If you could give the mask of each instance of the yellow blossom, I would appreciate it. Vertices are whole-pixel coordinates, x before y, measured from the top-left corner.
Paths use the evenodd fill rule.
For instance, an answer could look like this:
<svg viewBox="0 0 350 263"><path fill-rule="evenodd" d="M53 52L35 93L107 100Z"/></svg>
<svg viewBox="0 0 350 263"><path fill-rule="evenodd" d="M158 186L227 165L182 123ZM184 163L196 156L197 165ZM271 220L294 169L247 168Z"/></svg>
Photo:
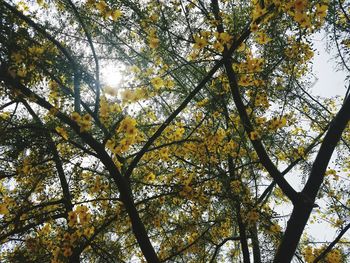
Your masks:
<svg viewBox="0 0 350 263"><path fill-rule="evenodd" d="M71 115L71 119L76 122L79 122L81 118L81 117L78 112L73 112Z"/></svg>
<svg viewBox="0 0 350 263"><path fill-rule="evenodd" d="M311 27L311 23L310 19L306 13L297 12L294 17L295 21L298 22L301 27L306 28Z"/></svg>
<svg viewBox="0 0 350 263"><path fill-rule="evenodd" d="M105 1L103 0L101 1L100 1L96 4L96 8L102 13L106 11L108 7Z"/></svg>
<svg viewBox="0 0 350 263"><path fill-rule="evenodd" d="M307 0L295 0L294 3L294 7L297 12L303 12L307 5Z"/></svg>
<svg viewBox="0 0 350 263"><path fill-rule="evenodd" d="M253 131L251 132L250 133L250 139L253 140L258 140L259 138L260 137L258 132L257 131Z"/></svg>
<svg viewBox="0 0 350 263"><path fill-rule="evenodd" d="M2 203L0 203L0 215L6 215L10 212L9 211L6 204Z"/></svg>
<svg viewBox="0 0 350 263"><path fill-rule="evenodd" d="M120 16L121 18L123 14L119 9L115 9L117 10L112 11L111 16L112 20L115 21L119 20Z"/></svg>
<svg viewBox="0 0 350 263"><path fill-rule="evenodd" d="M149 44L150 48L154 49L158 47L160 42L160 40L155 36L149 36L148 39Z"/></svg>
<svg viewBox="0 0 350 263"><path fill-rule="evenodd" d="M317 4L316 7L316 16L320 18L322 20L326 17L328 8L328 5L322 4Z"/></svg>
<svg viewBox="0 0 350 263"><path fill-rule="evenodd" d="M155 89L155 90L159 90L160 88L164 86L164 82L162 78L158 77L155 77L151 79L151 83Z"/></svg>
<svg viewBox="0 0 350 263"><path fill-rule="evenodd" d="M119 129L118 127L118 131L121 131L127 133L130 129L134 128L136 124L136 120L130 117L125 117L127 118L124 118L120 124Z"/></svg>
<svg viewBox="0 0 350 263"><path fill-rule="evenodd" d="M58 134L63 138L66 140L68 140L68 135L65 129L60 127L56 127L55 129Z"/></svg>
<svg viewBox="0 0 350 263"><path fill-rule="evenodd" d="M149 182L153 182L155 179L155 174L151 172L151 173L148 174L145 178L146 181Z"/></svg>
<svg viewBox="0 0 350 263"><path fill-rule="evenodd" d="M248 223L252 223L256 222L259 218L259 213L257 211L253 210L252 210L248 212L246 216L246 218L248 222Z"/></svg>
<svg viewBox="0 0 350 263"><path fill-rule="evenodd" d="M71 210L68 214L68 225L71 227L75 226L77 223L77 216L76 212L72 211Z"/></svg>
<svg viewBox="0 0 350 263"><path fill-rule="evenodd" d="M207 46L208 43L206 39L199 36L194 36L194 42L195 40L194 49L202 50L200 49L202 49L206 46Z"/></svg>
<svg viewBox="0 0 350 263"><path fill-rule="evenodd" d="M263 32L259 32L258 34L257 32L256 41L260 44L265 44L271 41L272 40L271 38L267 36L267 34Z"/></svg>

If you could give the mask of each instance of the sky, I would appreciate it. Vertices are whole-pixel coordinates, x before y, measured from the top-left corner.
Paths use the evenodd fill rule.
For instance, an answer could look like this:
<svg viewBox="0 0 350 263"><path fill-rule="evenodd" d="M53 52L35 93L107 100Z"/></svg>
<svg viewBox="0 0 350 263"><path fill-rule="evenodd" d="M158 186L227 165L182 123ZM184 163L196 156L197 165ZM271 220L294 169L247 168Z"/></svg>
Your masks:
<svg viewBox="0 0 350 263"><path fill-rule="evenodd" d="M343 71L336 71L336 62L334 59L336 52L334 49L329 52L326 49L325 33L322 32L315 35L313 39L314 47L316 50L314 58L314 71L317 81L312 90L312 94L324 97L332 97L336 95L344 96L346 91L345 84L345 77L350 74Z"/></svg>

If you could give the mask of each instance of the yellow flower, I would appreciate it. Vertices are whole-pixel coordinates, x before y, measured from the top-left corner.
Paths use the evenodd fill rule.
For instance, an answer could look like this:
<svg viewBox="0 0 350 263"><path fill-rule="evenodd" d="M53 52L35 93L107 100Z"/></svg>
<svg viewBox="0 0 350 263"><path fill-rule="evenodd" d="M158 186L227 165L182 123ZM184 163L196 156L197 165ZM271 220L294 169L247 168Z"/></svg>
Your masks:
<svg viewBox="0 0 350 263"><path fill-rule="evenodd" d="M87 237L91 237L94 232L94 227L92 226L93 227L85 228L84 231L84 235Z"/></svg>
<svg viewBox="0 0 350 263"><path fill-rule="evenodd" d="M74 211L70 211L68 214L68 224L71 228L72 227L75 225L76 225L77 221L77 215Z"/></svg>
<svg viewBox="0 0 350 263"><path fill-rule="evenodd" d="M253 140L258 140L259 138L260 137L258 132L257 131L253 131L251 132L250 133L250 139Z"/></svg>
<svg viewBox="0 0 350 263"><path fill-rule="evenodd" d="M135 94L135 92L131 90L127 89L121 92L121 96L124 103L125 102L134 101L136 97Z"/></svg>
<svg viewBox="0 0 350 263"><path fill-rule="evenodd" d="M23 67L22 67L18 69L17 72L17 76L23 78L27 75L27 70Z"/></svg>
<svg viewBox="0 0 350 263"><path fill-rule="evenodd" d="M334 263L338 263L342 262L342 257L340 251L336 249L334 249L328 253L326 257L327 262Z"/></svg>
<svg viewBox="0 0 350 263"><path fill-rule="evenodd" d="M64 128L58 127L55 128L56 131L60 136L66 140L68 140L68 135Z"/></svg>
<svg viewBox="0 0 350 263"><path fill-rule="evenodd" d="M327 14L328 6L329 5L321 4L317 4L316 7L316 16L318 16L321 20L325 18Z"/></svg>
<svg viewBox="0 0 350 263"><path fill-rule="evenodd" d="M0 205L0 215L6 215L10 212L9 211L6 204L2 203Z"/></svg>
<svg viewBox="0 0 350 263"><path fill-rule="evenodd" d="M303 13L297 12L294 17L295 21L298 22L301 27L306 28L311 27L311 23L310 19L307 14Z"/></svg>
<svg viewBox="0 0 350 263"><path fill-rule="evenodd" d="M307 246L303 251L304 257L307 263L312 262L313 262L313 261L315 258L314 251L313 253L313 248L311 246Z"/></svg>
<svg viewBox="0 0 350 263"><path fill-rule="evenodd" d="M158 47L160 42L160 40L155 36L149 36L148 39L149 44L150 48L154 49Z"/></svg>
<svg viewBox="0 0 350 263"><path fill-rule="evenodd" d="M250 27L250 29L252 32L256 32L258 29L259 28L257 23L253 22Z"/></svg>
<svg viewBox="0 0 350 263"><path fill-rule="evenodd" d="M137 137L138 131L136 127L136 120L131 118L132 117L126 117L126 118L122 120L117 131L123 133L125 137L119 141L119 144L111 150L113 153L118 154L122 153L127 151L131 145L135 143Z"/></svg>
<svg viewBox="0 0 350 263"><path fill-rule="evenodd" d="M267 9L266 8L262 9L260 6L260 4L259 4L257 5L256 5L252 13L253 22L254 21L258 18L262 16L266 13L267 13Z"/></svg>
<svg viewBox="0 0 350 263"><path fill-rule="evenodd" d="M69 247L64 247L63 251L63 255L64 257L68 257L72 255L72 249Z"/></svg>
<svg viewBox="0 0 350 263"><path fill-rule="evenodd" d="M253 210L251 211L249 211L246 216L248 222L251 223L256 222L259 218L259 213Z"/></svg>
<svg viewBox="0 0 350 263"><path fill-rule="evenodd" d="M19 53L17 52L13 53L12 52L11 58L16 64L20 64L23 60L23 56Z"/></svg>
<svg viewBox="0 0 350 263"><path fill-rule="evenodd" d="M155 174L151 172L151 173L146 176L145 179L147 182L153 182L155 179Z"/></svg>
<svg viewBox="0 0 350 263"><path fill-rule="evenodd" d="M96 5L96 7L101 13L105 11L108 7L105 1L101 0L103 1L98 2Z"/></svg>
<svg viewBox="0 0 350 263"><path fill-rule="evenodd" d="M71 119L76 122L79 122L81 120L81 116L78 114L80 113L74 112L71 114Z"/></svg>
<svg viewBox="0 0 350 263"><path fill-rule="evenodd" d="M0 118L4 119L5 120L9 119L10 117L10 112L4 112L0 113Z"/></svg>
<svg viewBox="0 0 350 263"><path fill-rule="evenodd" d="M48 235L51 231L51 224L47 223L46 223L41 230L41 231L44 235Z"/></svg>
<svg viewBox="0 0 350 263"><path fill-rule="evenodd" d="M272 226L271 224L270 231L273 233L279 233L281 231L281 227L277 224L273 224Z"/></svg>
<svg viewBox="0 0 350 263"><path fill-rule="evenodd" d="M271 41L272 40L271 38L267 36L267 34L263 32L258 32L260 33L257 33L256 41L260 44L265 44Z"/></svg>
<svg viewBox="0 0 350 263"><path fill-rule="evenodd" d="M151 83L155 89L155 90L159 90L160 88L164 86L164 82L162 78L158 77L153 78L151 79Z"/></svg>
<svg viewBox="0 0 350 263"><path fill-rule="evenodd" d="M123 14L119 9L117 9L113 11L112 10L111 17L113 21L117 21Z"/></svg>
<svg viewBox="0 0 350 263"><path fill-rule="evenodd" d="M85 132L91 129L92 123L91 124L92 119L91 115L87 114L83 115L85 116L80 116L79 113L75 112L74 111L71 115L71 119L77 123L78 124L80 128L80 132Z"/></svg>
<svg viewBox="0 0 350 263"><path fill-rule="evenodd" d="M251 76L246 75L242 75L239 80L238 83L239 85L244 87L251 86L253 83Z"/></svg>
<svg viewBox="0 0 350 263"><path fill-rule="evenodd" d="M89 223L91 218L91 214L86 212L84 213L80 213L79 216L79 221L81 225L85 225Z"/></svg>
<svg viewBox="0 0 350 263"><path fill-rule="evenodd" d="M229 44L231 42L232 38L232 36L231 36L226 32L221 32L223 33L216 34L217 39L221 44L226 45L224 44Z"/></svg>
<svg viewBox="0 0 350 263"><path fill-rule="evenodd" d="M89 212L89 208L83 205L79 205L81 206L78 206L76 210L75 210L79 217L79 223L83 225L85 225L90 222L91 216L91 214Z"/></svg>
<svg viewBox="0 0 350 263"><path fill-rule="evenodd" d="M219 52L222 52L224 50L224 46L218 41L217 41L213 44L213 48Z"/></svg>
<svg viewBox="0 0 350 263"><path fill-rule="evenodd" d="M204 48L208 43L207 40L199 36L194 36L195 43L194 45L194 49L196 49L200 50Z"/></svg>
<svg viewBox="0 0 350 263"><path fill-rule="evenodd" d="M307 0L296 0L294 3L294 7L297 12L301 12L304 11L305 7L306 9L307 4Z"/></svg>
<svg viewBox="0 0 350 263"><path fill-rule="evenodd" d="M169 158L168 152L169 152L168 148L163 147L163 148L160 149L159 154L161 159L165 161L167 161Z"/></svg>
<svg viewBox="0 0 350 263"><path fill-rule="evenodd" d="M106 144L106 148L110 150L113 150L115 146L115 144L113 140L109 139L110 140L107 140Z"/></svg>

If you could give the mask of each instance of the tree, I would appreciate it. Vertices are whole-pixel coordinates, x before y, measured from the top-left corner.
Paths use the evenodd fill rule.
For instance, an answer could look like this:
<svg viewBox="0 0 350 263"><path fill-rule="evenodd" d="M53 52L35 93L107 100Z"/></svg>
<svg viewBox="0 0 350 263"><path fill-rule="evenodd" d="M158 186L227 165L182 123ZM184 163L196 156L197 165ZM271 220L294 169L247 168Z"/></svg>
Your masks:
<svg viewBox="0 0 350 263"><path fill-rule="evenodd" d="M242 1L190 1L180 0L168 1L96 0L78 1L1 1L0 48L0 70L1 188L0 219L1 261L8 262L289 262L346 262L349 253L344 236L349 228L349 190L350 97L323 99L310 94L313 51L311 39L314 33L322 31L330 32L329 44L336 47L338 66L349 72L349 1L264 0ZM334 241L321 246L314 242L304 229L314 218L326 218L337 231ZM124 81L118 88L107 86L100 77L105 64L122 65ZM283 224L277 210L279 206L290 212L287 224ZM294 181L300 181L298 191L286 177L293 174Z"/></svg>

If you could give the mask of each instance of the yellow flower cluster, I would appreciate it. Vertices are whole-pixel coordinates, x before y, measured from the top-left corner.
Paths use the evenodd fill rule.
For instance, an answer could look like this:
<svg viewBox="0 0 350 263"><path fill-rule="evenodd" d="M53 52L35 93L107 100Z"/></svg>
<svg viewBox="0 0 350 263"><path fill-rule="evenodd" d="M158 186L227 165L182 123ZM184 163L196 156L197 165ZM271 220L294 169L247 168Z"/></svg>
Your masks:
<svg viewBox="0 0 350 263"><path fill-rule="evenodd" d="M286 126L287 122L287 121L286 117L282 117L280 118L274 117L274 118L268 121L268 129L274 131L285 126Z"/></svg>
<svg viewBox="0 0 350 263"><path fill-rule="evenodd" d="M342 262L342 257L340 251L336 249L333 249L333 250L329 252L326 256L327 263L338 263Z"/></svg>
<svg viewBox="0 0 350 263"><path fill-rule="evenodd" d="M246 219L248 223L249 224L256 223L254 222L258 221L259 217L259 213L257 211L253 210L249 211L248 212L246 215Z"/></svg>
<svg viewBox="0 0 350 263"><path fill-rule="evenodd" d="M220 32L222 33L215 32L213 33L209 31L201 31L200 33L193 36L194 44L193 46L194 52L191 56L195 56L196 52L203 50L204 48L210 44L212 44L212 46L216 51L221 52L223 51L225 46L229 48L233 38L228 32Z"/></svg>
<svg viewBox="0 0 350 263"><path fill-rule="evenodd" d="M196 35L195 37L194 35L194 40L195 42L193 48L199 50L203 49L204 48L208 45L208 41L204 37Z"/></svg>
<svg viewBox="0 0 350 263"><path fill-rule="evenodd" d="M313 7L309 5L310 2L306 0L295 0L293 1L289 1L284 7L284 8L302 28L310 28L313 26L312 19L314 19L318 23L313 25L317 27L323 23L325 18L327 14L329 0L321 1Z"/></svg>
<svg viewBox="0 0 350 263"><path fill-rule="evenodd" d="M65 129L61 127L57 126L55 129L58 134L63 138L65 139L63 140L68 140L68 135Z"/></svg>
<svg viewBox="0 0 350 263"><path fill-rule="evenodd" d="M161 88L164 87L164 82L162 78L160 77L155 77L151 79L151 83L155 90L157 91Z"/></svg>
<svg viewBox="0 0 350 263"><path fill-rule="evenodd" d="M231 190L234 194L239 194L242 190L242 185L240 181L238 180L234 180L230 182L230 186Z"/></svg>
<svg viewBox="0 0 350 263"><path fill-rule="evenodd" d="M256 39L255 37L256 42L262 45L266 44L272 40L266 33L262 32L258 32L257 34L256 32Z"/></svg>
<svg viewBox="0 0 350 263"><path fill-rule="evenodd" d="M78 222L83 226L87 225L90 222L91 216L87 207L82 205L80 205L74 211L70 211L68 214L68 224L70 227L74 227L77 226Z"/></svg>
<svg viewBox="0 0 350 263"><path fill-rule="evenodd" d="M116 103L109 103L106 98L105 96L101 96L100 102L99 117L102 123L107 126L111 125L112 122L111 121L110 122L111 114L116 113L121 111L121 107Z"/></svg>
<svg viewBox="0 0 350 263"><path fill-rule="evenodd" d="M253 131L251 132L250 132L249 136L252 141L260 139L260 135L257 131Z"/></svg>
<svg viewBox="0 0 350 263"><path fill-rule="evenodd" d="M233 69L239 73L254 73L262 71L262 68L265 62L263 58L255 58L250 54L249 53L246 57L245 61L242 62L238 64L233 64Z"/></svg>
<svg viewBox="0 0 350 263"><path fill-rule="evenodd" d="M2 203L0 203L0 215L7 215L9 212L7 205L8 204Z"/></svg>
<svg viewBox="0 0 350 263"><path fill-rule="evenodd" d="M159 45L160 41L157 36L156 31L154 28L151 28L148 33L148 39L149 47L152 49L156 49Z"/></svg>
<svg viewBox="0 0 350 263"><path fill-rule="evenodd" d="M304 42L299 42L294 39L294 38L290 38L292 39L289 39L289 43L288 47L285 51L286 56L288 56L290 58L296 59L302 63L305 63L312 59L314 55L314 53L311 48L309 44Z"/></svg>
<svg viewBox="0 0 350 263"><path fill-rule="evenodd" d="M121 96L123 103L134 102L139 100L145 97L146 96L145 91L145 89L139 88L140 89L133 90L127 89L121 92Z"/></svg>
<svg viewBox="0 0 350 263"><path fill-rule="evenodd" d="M117 21L118 20L122 17L123 13L118 9L112 10L104 0L97 1L93 0L88 0L86 4L91 7L97 9L98 11L102 16L105 19L111 18L113 21Z"/></svg>
<svg viewBox="0 0 350 263"><path fill-rule="evenodd" d="M79 223L82 225L86 225L90 222L91 218L91 213L90 215L88 207L84 206L85 205L81 205L77 207L76 212L78 215L79 219Z"/></svg>
<svg viewBox="0 0 350 263"><path fill-rule="evenodd" d="M324 246L317 248L313 248L310 246L306 246L303 251L303 255L305 259L306 262L309 263L313 262L316 258L325 248ZM343 262L341 252L337 249L332 249L326 256L324 262L327 263L339 263Z"/></svg>
<svg viewBox="0 0 350 263"><path fill-rule="evenodd" d="M68 214L68 224L70 227L74 227L77 223L78 222L77 213L74 211L70 211Z"/></svg>
<svg viewBox="0 0 350 263"><path fill-rule="evenodd" d="M155 174L151 172L150 174L149 172L149 174L145 176L145 181L148 182L153 182L154 181L156 176L155 175Z"/></svg>
<svg viewBox="0 0 350 263"><path fill-rule="evenodd" d="M247 93L248 97L251 99L254 104L254 106L259 106L265 108L269 108L270 105L269 102L266 92L257 92L257 93L252 90L249 90Z"/></svg>
<svg viewBox="0 0 350 263"><path fill-rule="evenodd" d="M136 120L130 117L127 117L122 120L118 129L118 132L124 133L126 137L130 137L134 138L136 136L137 132L136 124Z"/></svg>
<svg viewBox="0 0 350 263"><path fill-rule="evenodd" d="M313 262L313 261L316 257L313 252L313 248L311 246L307 246L303 251L303 254L305 259L307 263L309 263Z"/></svg>
<svg viewBox="0 0 350 263"><path fill-rule="evenodd" d="M281 231L281 227L277 224L273 224L271 225L269 230L274 234L280 233Z"/></svg>
<svg viewBox="0 0 350 263"><path fill-rule="evenodd" d="M100 176L96 176L94 181L94 185L90 189L91 192L89 193L93 194L98 193L107 189L108 184L107 184L103 181L102 180Z"/></svg>
<svg viewBox="0 0 350 263"><path fill-rule="evenodd" d="M92 117L88 113L82 116L78 115L80 114L76 112L73 112L71 116L72 120L76 122L79 126L80 128L80 132L86 132L90 130L92 126Z"/></svg>
<svg viewBox="0 0 350 263"><path fill-rule="evenodd" d="M138 140L138 131L136 127L136 120L128 116L122 120L116 133L120 133L123 137L124 138L120 139L119 143L117 144L114 139L109 139L106 144L106 148L110 150L112 153L116 154L120 154L126 152L130 147L132 145Z"/></svg>
<svg viewBox="0 0 350 263"><path fill-rule="evenodd" d="M194 196L195 193L193 188L191 187L191 183L193 178L193 174L189 174L186 176L188 176L184 181L183 179L182 189L179 194L182 198L183 197L190 199Z"/></svg>

